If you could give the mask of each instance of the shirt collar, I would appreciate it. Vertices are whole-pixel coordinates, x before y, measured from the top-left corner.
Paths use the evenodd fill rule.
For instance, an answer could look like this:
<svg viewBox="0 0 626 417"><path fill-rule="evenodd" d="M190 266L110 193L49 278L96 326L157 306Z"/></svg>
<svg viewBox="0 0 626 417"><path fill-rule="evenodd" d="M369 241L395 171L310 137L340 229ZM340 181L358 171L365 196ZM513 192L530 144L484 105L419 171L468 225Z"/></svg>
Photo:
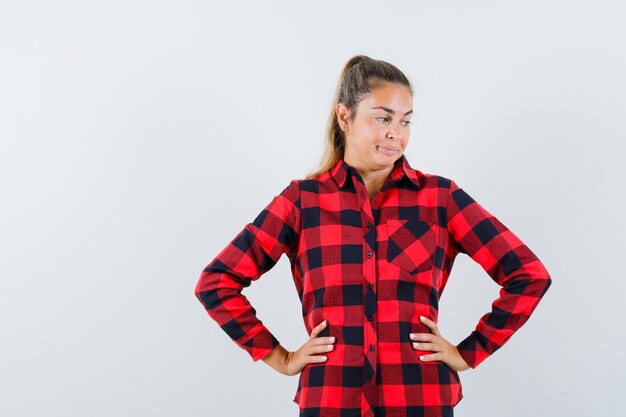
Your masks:
<svg viewBox="0 0 626 417"><path fill-rule="evenodd" d="M410 165L406 157L403 153L400 158L394 162L394 167L390 175L392 181L394 182L399 180L405 176L418 187L421 185L421 172L413 169ZM353 176L358 175L358 173L353 167L348 165L341 157L330 171L330 175L336 182L341 189L344 185L349 174Z"/></svg>

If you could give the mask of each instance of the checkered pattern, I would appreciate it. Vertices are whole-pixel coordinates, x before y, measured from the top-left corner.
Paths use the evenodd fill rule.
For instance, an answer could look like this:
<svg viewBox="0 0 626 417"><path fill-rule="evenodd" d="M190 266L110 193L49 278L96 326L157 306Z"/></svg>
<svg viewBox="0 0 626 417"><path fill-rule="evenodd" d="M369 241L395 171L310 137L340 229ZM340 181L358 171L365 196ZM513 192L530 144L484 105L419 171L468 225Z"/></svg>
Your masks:
<svg viewBox="0 0 626 417"><path fill-rule="evenodd" d="M544 265L522 241L452 180L413 169L403 154L376 198L370 201L365 184L356 170L341 160L330 170L312 179L294 180L261 211L217 256L202 272L195 292L208 313L234 341L257 362L280 343L256 316L256 312L241 291L274 266L284 252L289 257L295 287L302 304L303 321L308 333L326 318L328 325L320 336L335 336L337 341L326 362L307 365L300 374L294 401L304 415L328 417L361 417L450 416L452 408L463 398L459 374L440 361L422 362L418 356L431 352L414 350L408 334L430 332L418 319L421 314L437 322L439 301L458 253L465 253L478 263L501 288L490 312L484 315L470 335L456 346L461 355L473 369L501 347L527 320L551 284L551 279Z"/></svg>

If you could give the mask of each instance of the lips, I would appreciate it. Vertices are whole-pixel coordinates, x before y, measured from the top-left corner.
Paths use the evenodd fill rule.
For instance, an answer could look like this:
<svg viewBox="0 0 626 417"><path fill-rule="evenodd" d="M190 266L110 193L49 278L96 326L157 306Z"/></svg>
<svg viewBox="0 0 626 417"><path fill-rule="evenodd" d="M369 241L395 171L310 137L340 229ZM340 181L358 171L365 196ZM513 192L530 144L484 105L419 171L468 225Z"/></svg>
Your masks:
<svg viewBox="0 0 626 417"><path fill-rule="evenodd" d="M398 149L393 147L378 146L378 150L387 155L394 155L397 153Z"/></svg>

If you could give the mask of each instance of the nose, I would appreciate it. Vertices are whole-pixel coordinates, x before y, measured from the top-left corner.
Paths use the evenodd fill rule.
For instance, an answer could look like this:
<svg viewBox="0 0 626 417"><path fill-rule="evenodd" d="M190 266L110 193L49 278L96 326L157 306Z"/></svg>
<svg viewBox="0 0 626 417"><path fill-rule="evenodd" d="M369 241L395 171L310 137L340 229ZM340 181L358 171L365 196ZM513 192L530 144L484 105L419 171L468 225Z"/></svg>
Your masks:
<svg viewBox="0 0 626 417"><path fill-rule="evenodd" d="M395 128L392 126L391 128L390 126L388 133L387 132L387 137L393 140L399 139L399 132L398 134L399 129Z"/></svg>

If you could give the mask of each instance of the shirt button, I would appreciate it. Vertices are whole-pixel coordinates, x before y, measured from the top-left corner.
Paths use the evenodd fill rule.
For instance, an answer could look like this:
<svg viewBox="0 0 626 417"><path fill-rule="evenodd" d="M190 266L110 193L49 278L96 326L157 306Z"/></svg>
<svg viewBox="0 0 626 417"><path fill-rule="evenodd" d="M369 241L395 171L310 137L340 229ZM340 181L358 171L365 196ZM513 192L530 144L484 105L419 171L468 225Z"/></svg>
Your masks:
<svg viewBox="0 0 626 417"><path fill-rule="evenodd" d="M368 284L368 288L371 289L373 288L373 285L372 284Z"/></svg>
<svg viewBox="0 0 626 417"><path fill-rule="evenodd" d="M372 257L373 253L370 251L367 252L367 257L370 258Z"/></svg>
<svg viewBox="0 0 626 417"><path fill-rule="evenodd" d="M370 344L369 349L371 351L375 350L374 349L374 346Z"/></svg>
<svg viewBox="0 0 626 417"><path fill-rule="evenodd" d="M373 228L373 224L372 223L368 223L367 227L369 228L367 229L372 229Z"/></svg>
<svg viewBox="0 0 626 417"><path fill-rule="evenodd" d="M367 320L371 322L373 320L373 316L369 316L368 315ZM372 350L371 347L370 350Z"/></svg>

